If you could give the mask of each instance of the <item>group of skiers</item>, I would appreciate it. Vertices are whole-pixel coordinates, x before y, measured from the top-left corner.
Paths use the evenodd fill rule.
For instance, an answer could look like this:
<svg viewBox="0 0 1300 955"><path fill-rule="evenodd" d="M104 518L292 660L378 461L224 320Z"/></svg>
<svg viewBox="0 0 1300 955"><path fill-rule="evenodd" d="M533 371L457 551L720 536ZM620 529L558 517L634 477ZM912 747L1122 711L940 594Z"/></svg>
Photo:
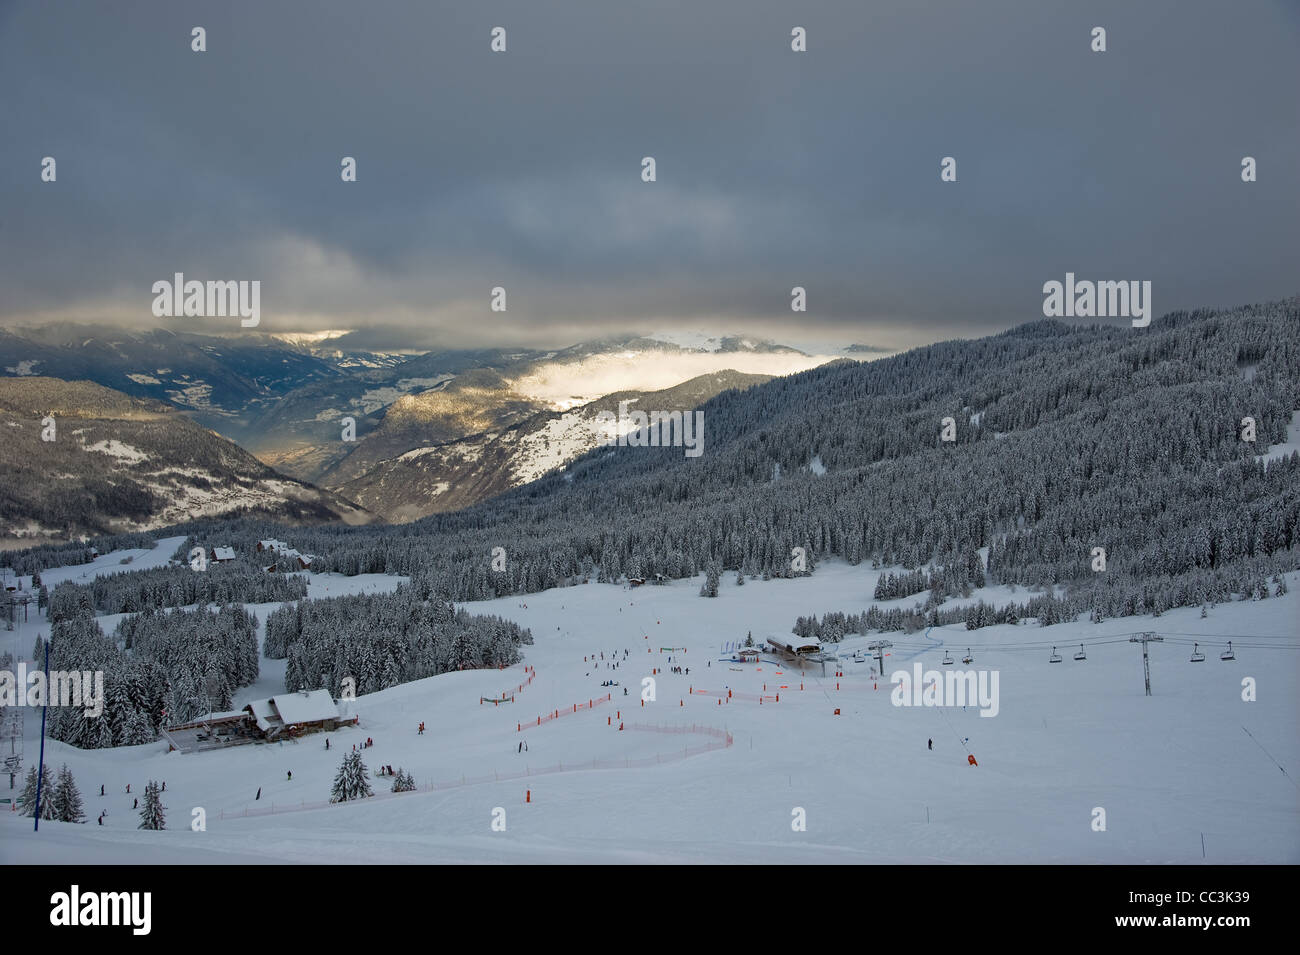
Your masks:
<svg viewBox="0 0 1300 955"><path fill-rule="evenodd" d="M603 667L607 669L618 669L621 663L627 660L630 650L624 649L622 659L618 659L618 651L612 651L609 659L607 661L603 652L594 653L589 656L584 656L584 663L588 663L597 668ZM601 684L601 686L619 685L612 680ZM590 677L590 670L585 675Z"/></svg>
<svg viewBox="0 0 1300 955"><path fill-rule="evenodd" d="M97 819L98 825L102 826L104 817L108 814L108 809L102 810ZM139 809L139 801L138 796L133 796L133 809ZM105 784L101 784L100 797L106 797L106 789ZM124 790L124 794L131 794L131 784L127 783ZM166 782L162 781L161 788L162 793L166 791Z"/></svg>

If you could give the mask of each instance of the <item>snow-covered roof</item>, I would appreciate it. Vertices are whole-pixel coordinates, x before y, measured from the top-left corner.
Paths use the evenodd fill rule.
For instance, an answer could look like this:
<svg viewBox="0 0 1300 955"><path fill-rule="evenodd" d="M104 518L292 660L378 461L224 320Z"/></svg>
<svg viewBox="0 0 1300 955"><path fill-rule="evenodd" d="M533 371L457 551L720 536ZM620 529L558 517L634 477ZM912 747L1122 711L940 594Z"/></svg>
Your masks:
<svg viewBox="0 0 1300 955"><path fill-rule="evenodd" d="M275 708L281 720L286 724L304 723L338 718L339 714L338 707L327 690L320 689L279 695L269 701Z"/></svg>
<svg viewBox="0 0 1300 955"><path fill-rule="evenodd" d="M215 560L232 560L236 559L236 554L233 547L213 547L212 552Z"/></svg>
<svg viewBox="0 0 1300 955"><path fill-rule="evenodd" d="M768 642L781 648L798 652L816 651L821 649L821 642L816 637L799 637L795 635L788 636L769 637Z"/></svg>
<svg viewBox="0 0 1300 955"><path fill-rule="evenodd" d="M265 733L271 729L273 724L279 724L280 720L274 709L272 698L252 701L246 706L252 713L259 729Z"/></svg>

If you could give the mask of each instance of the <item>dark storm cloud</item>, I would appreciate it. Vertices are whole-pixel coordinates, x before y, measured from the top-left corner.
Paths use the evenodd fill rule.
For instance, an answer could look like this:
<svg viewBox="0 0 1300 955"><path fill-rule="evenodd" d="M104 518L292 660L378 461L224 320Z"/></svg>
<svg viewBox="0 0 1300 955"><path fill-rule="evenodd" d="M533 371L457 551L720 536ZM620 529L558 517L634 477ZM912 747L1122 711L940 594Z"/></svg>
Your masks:
<svg viewBox="0 0 1300 955"><path fill-rule="evenodd" d="M1275 2L937 3L619 2L329 3L10 3L0 6L0 284L0 317L11 322L52 317L152 322L150 285L181 270L190 278L262 279L263 331L363 327L385 343L551 343L652 328L746 328L786 338L818 335L897 345L993 330L1041 316L1042 284L1071 270L1085 277L1152 280L1155 312L1294 295L1300 214L1296 6ZM808 315L789 313L790 286L808 288ZM507 287L509 312L488 313L488 290ZM790 27L807 28L809 53L790 52ZM958 183L939 182L941 157L957 157ZM491 27L508 29L508 53L489 52ZM342 156L358 158L359 182L339 181ZM58 183L39 182L39 160L57 158ZM1240 182L1243 155L1259 160L1259 182ZM1106 26L1109 52L1090 52L1089 31ZM190 52L190 28L206 27L208 53ZM639 181L643 155L657 158L658 183Z"/></svg>

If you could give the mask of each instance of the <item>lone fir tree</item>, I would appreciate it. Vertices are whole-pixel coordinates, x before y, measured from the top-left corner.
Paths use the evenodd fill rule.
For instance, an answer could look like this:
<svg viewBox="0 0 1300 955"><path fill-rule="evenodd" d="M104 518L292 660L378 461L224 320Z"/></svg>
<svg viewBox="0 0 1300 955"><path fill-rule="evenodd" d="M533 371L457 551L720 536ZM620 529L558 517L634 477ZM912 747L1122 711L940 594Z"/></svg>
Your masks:
<svg viewBox="0 0 1300 955"><path fill-rule="evenodd" d="M717 598L719 584L721 573L721 569L719 565L715 563L710 563L706 570L705 580L700 591L700 596Z"/></svg>
<svg viewBox="0 0 1300 955"><path fill-rule="evenodd" d="M82 798L76 785L75 780L67 765L63 764L59 771L52 798L53 817L61 822L80 823L85 821Z"/></svg>
<svg viewBox="0 0 1300 955"><path fill-rule="evenodd" d="M44 820L52 820L56 818L54 797L55 785L50 768L44 765L41 769L39 788L40 788L40 818ZM19 799L20 813L31 818L37 816L37 791L38 787L37 768L33 766L28 770L23 791Z"/></svg>
<svg viewBox="0 0 1300 955"><path fill-rule="evenodd" d="M160 788L157 782L150 780L147 784L144 794L144 801L140 810L141 822L138 828L142 829L157 830L165 829L165 820L164 809L160 799Z"/></svg>
<svg viewBox="0 0 1300 955"><path fill-rule="evenodd" d="M335 803L370 797L373 793L368 778L368 771L359 753L346 753L336 776L331 792L330 801Z"/></svg>

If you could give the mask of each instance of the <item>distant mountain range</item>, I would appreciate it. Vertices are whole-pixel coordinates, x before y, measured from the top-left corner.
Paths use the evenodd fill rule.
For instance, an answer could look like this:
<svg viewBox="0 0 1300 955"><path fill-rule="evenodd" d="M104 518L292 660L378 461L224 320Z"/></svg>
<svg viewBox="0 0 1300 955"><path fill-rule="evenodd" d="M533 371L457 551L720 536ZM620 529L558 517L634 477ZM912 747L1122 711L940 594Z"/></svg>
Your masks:
<svg viewBox="0 0 1300 955"><path fill-rule="evenodd" d="M770 380L770 376L745 374L728 370L700 376L666 390L647 392L619 391L567 411L541 411L518 423L440 444L412 449L372 465L359 476L335 487L344 495L393 522L406 522L440 512L457 510L538 479L556 468L560 469L611 436L596 418L603 411L617 415L622 401L630 408L663 412L690 411L727 389L743 389ZM425 396L399 401L415 404ZM383 434L382 430L366 440L373 442ZM415 425L402 433L415 433Z"/></svg>
<svg viewBox="0 0 1300 955"><path fill-rule="evenodd" d="M231 442L156 400L135 398L90 382L69 382L41 376L0 378L0 538L8 544L89 534L147 530L205 516L249 515L296 523L369 523L375 517L335 494L280 474Z"/></svg>
<svg viewBox="0 0 1300 955"><path fill-rule="evenodd" d="M1294 299L1237 308L1168 313L1144 328L1039 320L984 339L942 342L875 362L840 361L743 387L743 379L704 400L705 454L689 458L679 447L594 447L525 485L400 526L305 526L291 531L295 547L316 555L322 572L407 574L414 591L464 601L531 592L568 583L705 574L703 596L721 575L791 577L811 573L827 558L920 570L922 593L853 626L904 631L963 622L973 628L1030 617L1045 626L1089 613L1097 620L1233 599L1265 599L1281 585L1274 575L1296 570L1300 542L1300 305ZM345 486L362 503L393 508L395 519L457 503L446 476L479 497L561 460L599 430L588 402L480 439L415 450ZM193 521L185 530L247 551L282 528L269 520L237 517ZM1013 607L995 608L963 598L988 581L1026 589ZM636 407L673 403L667 392L625 396ZM729 382L704 379L689 384L703 395ZM538 394L542 385L510 378L519 393ZM499 546L509 557L500 567L490 557Z"/></svg>
<svg viewBox="0 0 1300 955"><path fill-rule="evenodd" d="M701 334L612 337L551 351L531 349L446 350L412 356L350 349L348 333L200 335L163 328L143 331L62 322L41 327L0 330L0 375L12 380L38 377L95 383L126 396L170 408L241 445L265 463L297 480L333 489L390 520L403 521L472 504L529 481L595 447L594 415L617 406L601 400L617 395L658 411L686 410L720 392L814 367L831 359L759 339ZM344 440L345 419L351 419L354 440Z"/></svg>

